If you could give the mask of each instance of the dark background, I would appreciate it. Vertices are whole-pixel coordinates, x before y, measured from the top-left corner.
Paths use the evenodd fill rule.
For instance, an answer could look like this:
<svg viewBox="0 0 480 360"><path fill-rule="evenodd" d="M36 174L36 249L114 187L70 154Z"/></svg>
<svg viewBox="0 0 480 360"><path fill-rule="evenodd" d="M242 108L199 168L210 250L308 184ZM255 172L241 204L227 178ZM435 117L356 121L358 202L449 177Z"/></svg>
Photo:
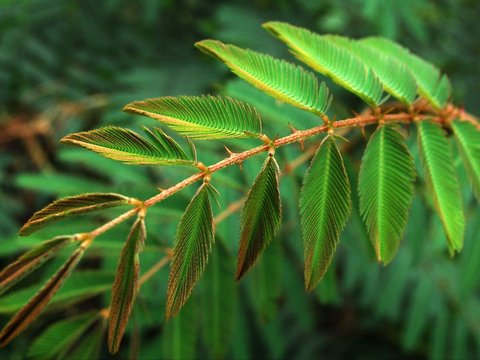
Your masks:
<svg viewBox="0 0 480 360"><path fill-rule="evenodd" d="M454 103L480 115L480 21L480 3L476 0L352 0L346 1L278 0L274 1L72 0L0 0L0 256L4 264L29 247L52 236L91 229L108 219L113 212L65 222L27 238L18 238L17 230L33 212L58 197L91 191L115 191L144 199L188 175L189 171L125 166L87 152L59 144L59 139L68 133L95 128L109 124L139 129L140 124L155 125L152 121L121 113L121 107L129 101L168 95L228 94L258 106L272 135L287 133L286 121L305 129L316 121L311 117L287 106L281 107L229 73L225 67L197 51L192 44L204 38L213 38L295 61L281 44L260 28L263 22L273 20L285 21L322 33L336 33L356 38L375 34L394 39L442 69L452 79ZM209 337L205 313L211 311L207 286L200 284L189 304L190 320L176 325L183 331L176 344L194 358L343 358L347 359L388 358L478 358L480 354L480 214L462 172L468 226L463 253L451 259L445 249L445 239L438 218L432 214L430 199L424 193L421 177L405 237L396 260L386 268L376 265L356 209L344 233L333 268L314 294L305 294L303 289L301 243L296 206L298 189L306 164L282 180L284 220L280 237L254 271L229 294L227 290L214 295L226 298L224 334L219 338ZM81 266L83 272L100 271L104 276L79 277L73 287L85 289L84 294L50 309L19 338L0 352L2 358L26 358L29 346L50 323L91 310L99 310L108 305L110 277L128 229L125 225L100 238ZM163 321L167 272L166 268L144 286L118 358L173 358L169 328ZM148 269L173 242L175 226L194 189L188 189L151 212L146 250L142 256L142 269ZM245 163L244 170L228 169L216 184L222 194L221 209L242 196L255 176L262 158ZM60 262L56 260L0 298L0 318L3 326L16 308L29 297L21 288L34 289ZM233 266L238 238L238 215L219 225L217 243L223 244ZM364 107L359 100L329 82L336 102L331 112L341 119ZM359 133L355 133L345 153L353 188L364 143ZM208 165L226 155L221 142L199 145L199 157ZM281 168L300 154L300 150L294 146L279 153ZM98 356L108 358L104 339ZM250 144L231 142L237 151ZM88 288L95 281L101 291Z"/></svg>

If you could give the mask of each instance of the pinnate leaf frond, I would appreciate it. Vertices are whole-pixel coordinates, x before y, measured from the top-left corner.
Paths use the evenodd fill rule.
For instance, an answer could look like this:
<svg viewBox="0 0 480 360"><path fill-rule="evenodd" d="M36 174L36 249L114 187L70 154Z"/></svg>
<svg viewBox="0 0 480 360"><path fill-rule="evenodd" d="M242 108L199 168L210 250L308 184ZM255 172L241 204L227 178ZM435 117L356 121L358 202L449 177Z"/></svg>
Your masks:
<svg viewBox="0 0 480 360"><path fill-rule="evenodd" d="M124 107L124 111L147 116L164 123L174 130L193 139L203 140L227 138L241 138L261 134L261 125L260 116L254 108L247 104L228 97L202 96L183 96L181 97L165 97L149 99L128 104Z"/></svg>
<svg viewBox="0 0 480 360"><path fill-rule="evenodd" d="M35 213L25 224L20 230L20 235L24 236L29 235L42 228L48 225L61 220L64 218L80 214L92 212L108 208L129 204L131 199L122 195L113 193L88 193L69 197L57 200Z"/></svg>
<svg viewBox="0 0 480 360"><path fill-rule="evenodd" d="M110 353L114 354L118 351L128 320L134 304L138 289L138 280L140 268L138 255L143 247L146 236L146 231L143 217L139 217L133 224L120 256L115 279L112 289L108 334L108 344Z"/></svg>
<svg viewBox="0 0 480 360"><path fill-rule="evenodd" d="M429 100L432 104L438 108L442 108L450 95L451 87L449 80L445 75L442 76L439 70L432 64L412 53L407 49L400 45L388 39L376 37L370 37L358 41L362 44L380 51L392 61L398 61L408 68L417 82L419 94Z"/></svg>
<svg viewBox="0 0 480 360"><path fill-rule="evenodd" d="M260 255L273 239L280 226L281 220L281 203L279 189L279 177L280 171L277 162L273 156L268 156L259 174L256 178L248 194L240 215L240 223L241 231L237 267L236 280L240 279L254 264Z"/></svg>
<svg viewBox="0 0 480 360"><path fill-rule="evenodd" d="M455 120L451 124L459 150L460 156L461 156L471 184L478 201L480 201L480 132L477 127L470 123L465 121Z"/></svg>
<svg viewBox="0 0 480 360"><path fill-rule="evenodd" d="M378 261L387 264L394 258L407 223L409 209L413 199L413 184L415 177L414 165L413 160L406 147L404 136L391 126L380 126L372 136L369 141L363 157L358 181L359 203L360 211L367 228Z"/></svg>
<svg viewBox="0 0 480 360"><path fill-rule="evenodd" d="M175 239L174 252L170 269L170 273L167 291L167 297L166 318L168 319L176 315L185 303L192 292L193 288L200 278L203 273L214 242L214 233L213 216L211 206L211 196L215 196L213 188L205 182L198 190L188 206L179 223Z"/></svg>
<svg viewBox="0 0 480 360"><path fill-rule="evenodd" d="M281 22L267 22L263 26L282 41L287 44L295 56L315 70L329 77L349 91L355 94L372 106L380 105L382 99L382 84L375 74L368 68L363 63L359 58L336 43L334 37L327 35L322 36L305 29Z"/></svg>
<svg viewBox="0 0 480 360"><path fill-rule="evenodd" d="M76 342L98 318L98 315L94 313L88 313L59 321L50 326L35 339L28 351L28 357L35 359L47 359L60 358L66 355Z"/></svg>
<svg viewBox="0 0 480 360"><path fill-rule="evenodd" d="M445 131L439 125L426 121L417 122L418 132L418 143L422 160L426 175L427 182L431 191L436 209L441 219L446 233L451 254L462 249L465 223L462 200L458 181L455 173L454 164L450 143L446 137Z"/></svg>
<svg viewBox="0 0 480 360"><path fill-rule="evenodd" d="M237 75L255 86L261 90L279 100L297 107L314 113L322 116L328 108L330 101L329 91L323 82L320 86L314 75L300 67L283 60L277 59L271 56L250 50L242 49L233 45L224 44L219 41L213 40L204 40L195 44L199 49L223 62Z"/></svg>
<svg viewBox="0 0 480 360"><path fill-rule="evenodd" d="M62 285L65 280L76 266L82 257L84 249L80 248L75 251L59 270L52 276L41 290L33 297L29 301L29 302L18 311L7 324L0 333L0 346L5 346L9 343L36 319L45 308L51 299Z"/></svg>
<svg viewBox="0 0 480 360"><path fill-rule="evenodd" d="M81 146L111 159L124 162L129 164L146 165L193 165L194 162L172 138L159 129L152 130L144 129L150 141L143 138L135 132L131 130L114 126L109 126L103 128L71 134L63 138L60 142Z"/></svg>
<svg viewBox="0 0 480 360"><path fill-rule="evenodd" d="M308 291L312 291L327 271L332 259L339 240L340 234L345 225L351 210L351 192L350 185L342 158L333 138L328 137L317 151L304 178L301 192L300 201L301 226L304 244L305 266L304 272L305 278L305 287Z"/></svg>
<svg viewBox="0 0 480 360"><path fill-rule="evenodd" d="M35 247L21 256L15 261L9 265L0 272L0 294L4 292L19 281L39 267L65 247L74 241L74 236L60 236L44 242Z"/></svg>

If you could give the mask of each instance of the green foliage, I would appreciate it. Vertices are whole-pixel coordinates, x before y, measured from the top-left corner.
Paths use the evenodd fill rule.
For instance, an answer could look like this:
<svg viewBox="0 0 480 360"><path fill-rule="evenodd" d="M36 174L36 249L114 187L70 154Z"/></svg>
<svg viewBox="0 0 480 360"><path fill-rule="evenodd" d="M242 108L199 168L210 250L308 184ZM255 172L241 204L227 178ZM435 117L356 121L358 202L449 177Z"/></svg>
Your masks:
<svg viewBox="0 0 480 360"><path fill-rule="evenodd" d="M471 123L459 121L452 121L451 126L457 142L459 151L466 169L475 194L478 200L480 201L480 131Z"/></svg>
<svg viewBox="0 0 480 360"><path fill-rule="evenodd" d="M114 354L118 351L128 320L134 304L138 289L138 280L140 268L139 259L139 254L144 245L146 234L144 219L140 217L133 224L121 254L120 254L118 267L115 280L113 284L109 318L108 339L109 351Z"/></svg>
<svg viewBox="0 0 480 360"><path fill-rule="evenodd" d="M329 136L324 141L316 153L304 178L300 200L301 223L304 242L305 273L305 287L308 291L312 291L325 274L333 258L339 240L340 234L345 225L351 210L350 185L342 158L333 138Z"/></svg>
<svg viewBox="0 0 480 360"><path fill-rule="evenodd" d="M358 189L360 200L360 211L365 222L376 254L377 260L386 264L393 260L406 227L409 211L413 197L413 184L415 177L414 165L413 160L406 147L404 137L396 129L389 126L380 126L370 139L364 154L360 171Z"/></svg>
<svg viewBox="0 0 480 360"><path fill-rule="evenodd" d="M151 99L131 103L124 106L124 111L147 116L164 123L168 125L174 130L193 139L208 139L239 138L258 135L261 131L261 120L256 110L249 105L227 97L204 96L200 97L185 97L176 98L170 97Z"/></svg>
<svg viewBox="0 0 480 360"><path fill-rule="evenodd" d="M296 57L317 71L331 78L339 84L360 97L372 106L379 105L382 100L382 86L378 78L371 69L367 68L358 57L350 53L340 46L336 44L336 38L331 36L321 36L302 28L296 27L286 23L274 22L269 22L263 25L270 32L288 45Z"/></svg>
<svg viewBox="0 0 480 360"><path fill-rule="evenodd" d="M279 170L278 165L273 155L269 155L265 161L248 194L241 211L240 220L241 231L237 266L236 279L239 280L249 269L256 261L258 257L265 249L273 239L280 226L281 220L281 203L279 191Z"/></svg>
<svg viewBox="0 0 480 360"><path fill-rule="evenodd" d="M26 236L31 234L46 226L70 216L92 212L108 208L129 204L132 200L120 194L108 193L91 193L63 198L56 201L44 208L36 212L25 224L19 231L21 236Z"/></svg>
<svg viewBox="0 0 480 360"><path fill-rule="evenodd" d="M188 206L178 226L170 271L167 294L167 302L166 315L167 319L176 315L182 306L184 305L191 293L192 289L203 273L214 241L214 231L213 216L211 206L211 197L215 195L215 190L209 183L204 183L198 190Z"/></svg>
<svg viewBox="0 0 480 360"><path fill-rule="evenodd" d="M453 165L453 158L450 145L448 140L445 136L445 132L436 124L426 121L422 121L417 124L418 132L418 143L420 150L428 184L429 185L436 209L442 221L447 236L449 248L452 254L462 249L465 224L462 201L460 194L459 186Z"/></svg>
<svg viewBox="0 0 480 360"><path fill-rule="evenodd" d="M109 126L104 128L74 134L64 137L61 142L81 146L98 153L108 158L131 164L156 165L193 165L194 162L173 139L157 128L153 131L146 128L143 129L151 141L149 141L143 138L136 133L130 130L118 127Z"/></svg>
<svg viewBox="0 0 480 360"><path fill-rule="evenodd" d="M325 83L319 85L317 80L313 74L304 70L300 67L282 60L276 59L270 56L249 50L245 50L232 45L227 45L215 40L205 40L195 44L199 49L223 62L236 74L256 87L281 101L285 102L302 109L321 115L325 114L331 101Z"/></svg>

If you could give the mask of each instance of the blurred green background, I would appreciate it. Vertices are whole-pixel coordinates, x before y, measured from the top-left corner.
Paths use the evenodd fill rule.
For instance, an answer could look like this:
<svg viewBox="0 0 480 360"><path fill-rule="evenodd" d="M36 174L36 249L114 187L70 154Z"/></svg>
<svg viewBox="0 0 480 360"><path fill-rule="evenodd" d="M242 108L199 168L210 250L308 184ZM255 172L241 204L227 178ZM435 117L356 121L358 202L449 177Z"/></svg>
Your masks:
<svg viewBox="0 0 480 360"><path fill-rule="evenodd" d="M226 68L194 49L193 43L204 38L213 38L294 60L280 43L265 33L260 24L270 20L286 21L322 33L335 33L356 37L378 35L394 39L443 69L452 80L454 103L480 115L480 21L479 0L346 0L175 1L171 0L0 0L0 254L2 266L35 244L52 236L90 230L120 212L112 211L60 223L27 238L18 238L17 230L32 213L58 197L84 192L109 191L145 198L191 174L188 170L136 167L119 164L83 150L58 144L61 137L69 133L113 124L139 130L141 124L156 125L153 121L121 113L121 107L129 101L168 95L226 94L254 104L263 116L267 135L288 134L287 122L300 129L315 125L315 117L274 101L231 75ZM101 323L79 337L67 352L58 351L57 356L82 356L80 351L100 339L97 358L180 359L192 358L271 359L355 358L471 359L480 357L480 214L458 160L468 225L464 251L453 259L448 256L444 234L420 177L407 231L396 259L386 269L376 264L354 200L353 215L344 233L333 266L315 293L305 294L302 275L303 258L297 207L299 186L307 165L303 164L281 179L284 218L281 233L251 273L237 285L233 281L238 238L238 213L217 225L217 244L204 276L185 309L173 322L163 322L168 268L163 269L143 286L119 354L113 357L107 354ZM60 321L108 306L110 288L119 253L129 228L126 223L96 240L87 257L44 314L8 347L0 350L0 358L20 359L41 356L38 337L48 349L59 343L54 330L43 332ZM165 246L172 246L176 224L194 191L195 185L149 210L147 246L140 259L143 272L164 256ZM243 170L233 168L217 173L213 180L221 195L217 214L244 195L257 173L263 158L246 161ZM0 298L0 318L2 326L65 258L55 259ZM360 132L352 131L344 151L353 189L365 143ZM348 117L352 111L362 111L362 105L356 98L330 83L335 103L330 112L339 118ZM209 164L226 156L222 142L206 142L198 145L199 160ZM303 153L294 145L278 151L281 169ZM253 145L248 141L226 141L230 149L238 151ZM410 149L417 158L414 136L409 136Z"/></svg>

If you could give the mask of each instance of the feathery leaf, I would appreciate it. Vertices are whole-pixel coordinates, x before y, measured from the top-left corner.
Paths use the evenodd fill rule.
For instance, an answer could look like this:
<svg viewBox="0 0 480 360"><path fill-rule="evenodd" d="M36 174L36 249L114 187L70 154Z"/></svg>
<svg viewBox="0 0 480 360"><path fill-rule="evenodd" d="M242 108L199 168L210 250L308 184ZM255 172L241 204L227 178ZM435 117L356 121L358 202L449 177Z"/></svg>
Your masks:
<svg viewBox="0 0 480 360"><path fill-rule="evenodd" d="M69 197L57 200L35 213L23 226L20 230L20 235L24 236L29 235L46 226L70 216L97 211L108 208L129 204L131 199L120 194L108 193L88 193Z"/></svg>
<svg viewBox="0 0 480 360"><path fill-rule="evenodd" d="M459 150L460 156L461 156L469 178L478 201L480 201L480 131L472 124L468 122L458 120L454 120L451 124Z"/></svg>
<svg viewBox="0 0 480 360"><path fill-rule="evenodd" d="M380 126L370 139L362 159L358 183L359 201L360 210L376 254L377 260L386 264L394 258L407 223L409 209L413 199L413 184L415 177L415 173L413 160L405 145L403 135L390 126Z"/></svg>
<svg viewBox="0 0 480 360"><path fill-rule="evenodd" d="M297 107L314 113L320 115L324 114L328 108L330 101L329 91L324 83L319 86L317 79L311 72L306 71L301 67L265 54L239 48L233 45L224 44L219 41L213 40L204 40L195 44L195 46L204 52L223 62L237 75L261 90L279 100Z"/></svg>
<svg viewBox="0 0 480 360"><path fill-rule="evenodd" d="M4 292L19 281L39 267L65 247L74 241L74 236L60 236L44 242L22 255L15 261L2 270L0 274L0 294Z"/></svg>
<svg viewBox="0 0 480 360"><path fill-rule="evenodd" d="M261 125L260 116L254 108L247 104L228 97L202 96L183 96L181 97L165 97L148 99L128 104L124 107L124 111L147 116L166 124L176 131L193 139L204 140L227 138L240 138L261 134Z"/></svg>
<svg viewBox="0 0 480 360"><path fill-rule="evenodd" d="M214 241L214 228L210 197L214 190L208 183L204 183L199 189L191 201L181 219L177 229L168 285L167 294L166 318L168 319L176 315L185 303L190 295L195 285L202 275L208 260Z"/></svg>
<svg viewBox="0 0 480 360"><path fill-rule="evenodd" d="M340 233L345 225L351 210L350 185L342 158L333 138L329 136L324 141L316 153L304 178L300 198L300 206L302 233L304 243L305 265L305 287L308 291L312 291L324 275L330 264L339 241Z"/></svg>
<svg viewBox="0 0 480 360"><path fill-rule="evenodd" d="M24 306L16 313L0 333L0 346L3 347L7 345L37 318L47 305L50 300L59 289L64 281L75 267L83 255L84 249L81 247L75 251L72 255L56 273L52 276L41 290Z"/></svg>
<svg viewBox="0 0 480 360"><path fill-rule="evenodd" d="M417 86L416 81L411 72L404 64L394 59L377 49L359 41L355 41L341 36L334 36L330 35L329 37L334 43L352 53L360 58L364 65L368 67L379 79L383 85L384 90L402 102L410 105L415 99L417 91Z"/></svg>
<svg viewBox="0 0 480 360"><path fill-rule="evenodd" d="M28 358L41 359L51 359L60 357L59 355L66 353L90 326L99 317L94 313L88 313L59 321L50 326L37 337L29 348L28 353Z"/></svg>
<svg viewBox="0 0 480 360"><path fill-rule="evenodd" d="M454 167L454 163L452 154L450 144L443 129L439 126L433 123L426 121L417 122L418 132L418 143L422 160L426 175L427 182L431 191L436 209L442 221L447 237L451 255L462 249L465 224L462 201L460 190Z"/></svg>
<svg viewBox="0 0 480 360"><path fill-rule="evenodd" d="M400 45L388 39L376 37L369 37L358 41L360 43L380 51L392 61L396 61L401 63L408 68L417 82L419 94L429 100L432 104L438 108L442 108L450 95L451 87L449 80L445 75L441 76L440 72L435 66L412 53L407 49Z"/></svg>
<svg viewBox="0 0 480 360"><path fill-rule="evenodd" d="M382 100L382 86L376 75L364 65L360 58L341 47L335 41L335 37L327 35L322 36L305 29L281 22L267 22L262 26L289 46L293 54L301 61L305 63L317 71L329 77L343 87L360 97L369 104L373 106L379 105Z"/></svg>
<svg viewBox="0 0 480 360"><path fill-rule="evenodd" d="M143 217L139 217L133 224L120 256L115 280L112 289L108 334L108 340L109 352L114 354L118 351L138 290L138 279L140 267L138 255L143 247L146 236L146 231Z"/></svg>
<svg viewBox="0 0 480 360"><path fill-rule="evenodd" d="M109 126L85 132L74 133L62 138L61 142L81 146L111 159L124 162L129 164L146 165L180 165L193 166L194 162L175 141L161 130L157 128L153 131L146 128L144 129L150 141L143 138L135 132L131 130L114 126Z"/></svg>
<svg viewBox="0 0 480 360"><path fill-rule="evenodd" d="M239 280L249 269L255 262L259 256L273 239L280 226L281 216L281 203L279 189L279 177L280 171L277 162L273 156L268 156L260 172L256 178L248 194L240 215L240 221L241 231L237 267L236 279Z"/></svg>

